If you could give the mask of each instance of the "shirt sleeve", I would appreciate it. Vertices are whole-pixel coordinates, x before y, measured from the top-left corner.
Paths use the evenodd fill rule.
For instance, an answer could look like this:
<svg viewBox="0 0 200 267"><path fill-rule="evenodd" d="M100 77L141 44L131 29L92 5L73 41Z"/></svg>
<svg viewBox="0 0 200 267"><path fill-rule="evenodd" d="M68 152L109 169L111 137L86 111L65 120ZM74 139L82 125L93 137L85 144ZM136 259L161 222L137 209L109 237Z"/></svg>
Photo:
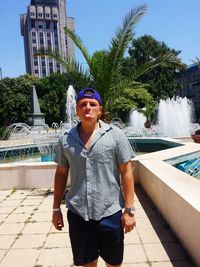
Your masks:
<svg viewBox="0 0 200 267"><path fill-rule="evenodd" d="M64 167L68 167L69 165L69 163L64 153L63 146L62 137L60 137L57 145L55 158L54 161L60 166Z"/></svg>
<svg viewBox="0 0 200 267"><path fill-rule="evenodd" d="M115 132L115 139L117 146L117 156L116 154L117 159L117 163L120 164L125 163L129 161L136 156L135 155L135 154L128 139L125 134L121 129L117 129Z"/></svg>

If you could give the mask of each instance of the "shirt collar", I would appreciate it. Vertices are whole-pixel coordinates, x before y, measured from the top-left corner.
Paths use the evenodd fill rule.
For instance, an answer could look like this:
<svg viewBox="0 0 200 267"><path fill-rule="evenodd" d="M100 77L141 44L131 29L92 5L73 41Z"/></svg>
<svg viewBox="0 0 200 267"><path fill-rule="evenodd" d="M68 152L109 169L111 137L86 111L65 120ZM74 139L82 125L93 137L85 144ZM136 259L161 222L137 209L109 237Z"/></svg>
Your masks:
<svg viewBox="0 0 200 267"><path fill-rule="evenodd" d="M75 138L79 140L80 139L79 137L78 128L80 124L80 121L76 126L70 129L67 129L65 133L66 134L71 135ZM100 126L100 128L98 132L102 135L106 132L110 130L111 128L112 130L112 126L111 125L106 123L101 120L99 120Z"/></svg>

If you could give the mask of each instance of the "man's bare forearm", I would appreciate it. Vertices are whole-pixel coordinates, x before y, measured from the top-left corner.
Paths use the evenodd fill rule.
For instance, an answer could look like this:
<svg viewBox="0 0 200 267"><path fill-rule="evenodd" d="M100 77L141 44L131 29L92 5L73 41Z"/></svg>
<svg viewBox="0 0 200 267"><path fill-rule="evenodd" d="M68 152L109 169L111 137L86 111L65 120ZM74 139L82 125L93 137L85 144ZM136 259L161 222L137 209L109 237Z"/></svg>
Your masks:
<svg viewBox="0 0 200 267"><path fill-rule="evenodd" d="M56 170L56 172L54 182L54 199L53 208L59 208L61 203L64 192L66 187L68 175L69 169L70 168L66 168L58 166Z"/></svg>
<svg viewBox="0 0 200 267"><path fill-rule="evenodd" d="M133 207L134 199L134 180L132 172L132 167L131 162L126 163L128 164L123 164L120 168L122 180L122 187L124 198L124 203L127 208Z"/></svg>

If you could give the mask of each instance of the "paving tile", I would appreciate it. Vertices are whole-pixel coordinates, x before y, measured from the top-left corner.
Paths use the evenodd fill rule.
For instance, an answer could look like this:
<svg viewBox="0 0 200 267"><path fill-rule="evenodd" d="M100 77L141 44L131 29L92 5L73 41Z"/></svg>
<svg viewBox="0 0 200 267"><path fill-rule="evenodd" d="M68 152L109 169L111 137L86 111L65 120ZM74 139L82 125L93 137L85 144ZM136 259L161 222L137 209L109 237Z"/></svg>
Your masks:
<svg viewBox="0 0 200 267"><path fill-rule="evenodd" d="M185 260L186 258L186 257L183 250L178 243L163 243L165 244L157 243L155 244L153 243L149 244L143 244L147 255L149 260L152 262L174 261L181 260Z"/></svg>
<svg viewBox="0 0 200 267"><path fill-rule="evenodd" d="M0 207L0 214L4 214L13 212L16 207Z"/></svg>
<svg viewBox="0 0 200 267"><path fill-rule="evenodd" d="M9 249L17 237L17 235L0 235L0 249Z"/></svg>
<svg viewBox="0 0 200 267"><path fill-rule="evenodd" d="M11 199L22 199L26 198L29 193L29 190L17 190L13 192L12 191L12 195L11 193L9 197Z"/></svg>
<svg viewBox="0 0 200 267"><path fill-rule="evenodd" d="M0 225L0 235L10 235L8 234L12 235L17 234L21 232L25 225L24 223L2 223L4 224Z"/></svg>
<svg viewBox="0 0 200 267"><path fill-rule="evenodd" d="M40 199L26 199L22 201L21 204L21 205L26 206L37 206L43 201Z"/></svg>
<svg viewBox="0 0 200 267"><path fill-rule="evenodd" d="M23 223L27 221L31 214L32 213L27 213L23 214L11 214L8 216L7 217L4 222L5 223L21 223L19 222Z"/></svg>
<svg viewBox="0 0 200 267"><path fill-rule="evenodd" d="M12 191L13 190L0 190L0 197L6 197L10 195Z"/></svg>
<svg viewBox="0 0 200 267"><path fill-rule="evenodd" d="M23 200L17 199L8 199L4 200L4 201L0 203L0 207L18 207L22 201Z"/></svg>
<svg viewBox="0 0 200 267"><path fill-rule="evenodd" d="M174 261L172 262L166 262L152 263L151 267L192 267L192 266L194 267L191 262L181 261L174 262Z"/></svg>
<svg viewBox="0 0 200 267"><path fill-rule="evenodd" d="M31 217L31 221L43 222L47 221L51 221L52 217L52 212L35 212Z"/></svg>
<svg viewBox="0 0 200 267"><path fill-rule="evenodd" d="M31 223L27 223L24 229L23 230L22 234L40 234L44 233L44 234L48 233L51 227L51 223L49 222L35 222Z"/></svg>
<svg viewBox="0 0 200 267"><path fill-rule="evenodd" d="M146 211L142 208L138 208L136 211L136 219L141 217L145 217L146 219L147 216ZM149 209L148 212L149 213L148 216L150 217L152 217L155 216L153 217L157 216L155 212L151 209Z"/></svg>
<svg viewBox="0 0 200 267"><path fill-rule="evenodd" d="M125 245L124 254L124 263L142 263L147 262L147 258L146 258L144 250L141 244L136 244L132 245Z"/></svg>
<svg viewBox="0 0 200 267"><path fill-rule="evenodd" d="M134 230L126 234L125 235L124 242L127 244L136 244L140 243L140 238L136 229L136 227Z"/></svg>
<svg viewBox="0 0 200 267"><path fill-rule="evenodd" d="M1 263L0 267L9 267L14 266L27 267L31 267L35 266L35 263L39 255L39 250L37 249L11 249L7 254ZM17 262L17 266L16 264Z"/></svg>
<svg viewBox="0 0 200 267"><path fill-rule="evenodd" d="M56 267L70 265L68 266L73 265L73 260L72 255L71 248L55 248L51 249L46 249L42 250L38 260L37 263L37 265L42 265L43 267L56 266Z"/></svg>
<svg viewBox="0 0 200 267"><path fill-rule="evenodd" d="M160 221L158 217L150 217L152 218L145 217L141 217L143 218L138 217L137 220L137 227L138 229L143 228L141 229L146 228L162 228L166 225L161 221Z"/></svg>
<svg viewBox="0 0 200 267"><path fill-rule="evenodd" d="M36 209L37 211L37 206L22 206L18 207L15 211L14 209L13 213L28 213L26 212L30 213L35 211Z"/></svg>
<svg viewBox="0 0 200 267"><path fill-rule="evenodd" d="M136 264L133 263L129 264L123 264L122 267L149 267L151 266L147 263L142 263Z"/></svg>
<svg viewBox="0 0 200 267"><path fill-rule="evenodd" d="M23 235L22 233L16 240L12 247L13 248L41 248L43 245L47 237L47 235L45 234Z"/></svg>
<svg viewBox="0 0 200 267"><path fill-rule="evenodd" d="M171 237L171 232L162 228L158 230L156 230L152 228L136 228L138 229L139 237L141 238L141 242L144 243L153 243L168 242L172 242L173 240L172 235Z"/></svg>
<svg viewBox="0 0 200 267"><path fill-rule="evenodd" d="M5 220L9 215L9 213L4 213L6 214L0 214L0 225L4 220L5 222Z"/></svg>
<svg viewBox="0 0 200 267"><path fill-rule="evenodd" d="M3 258L7 251L8 250L0 250L0 262L1 262ZM0 265L1 267L1 263Z"/></svg>
<svg viewBox="0 0 200 267"><path fill-rule="evenodd" d="M69 235L68 233L52 233L54 234L49 234L46 240L44 247L47 248L54 248L58 247L56 248L67 247L71 247L71 245Z"/></svg>

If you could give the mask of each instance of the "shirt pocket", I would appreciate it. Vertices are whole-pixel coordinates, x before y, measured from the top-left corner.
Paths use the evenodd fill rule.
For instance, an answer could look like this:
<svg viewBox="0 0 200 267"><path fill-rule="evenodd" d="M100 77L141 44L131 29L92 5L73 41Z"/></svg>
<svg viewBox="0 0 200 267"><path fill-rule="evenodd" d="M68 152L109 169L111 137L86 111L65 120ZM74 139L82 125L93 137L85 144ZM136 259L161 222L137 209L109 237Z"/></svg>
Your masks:
<svg viewBox="0 0 200 267"><path fill-rule="evenodd" d="M113 166L113 162L115 159L115 147L112 143L111 145L107 146L109 145L104 145L98 146L97 155L96 154L97 163L102 164L112 164Z"/></svg>

